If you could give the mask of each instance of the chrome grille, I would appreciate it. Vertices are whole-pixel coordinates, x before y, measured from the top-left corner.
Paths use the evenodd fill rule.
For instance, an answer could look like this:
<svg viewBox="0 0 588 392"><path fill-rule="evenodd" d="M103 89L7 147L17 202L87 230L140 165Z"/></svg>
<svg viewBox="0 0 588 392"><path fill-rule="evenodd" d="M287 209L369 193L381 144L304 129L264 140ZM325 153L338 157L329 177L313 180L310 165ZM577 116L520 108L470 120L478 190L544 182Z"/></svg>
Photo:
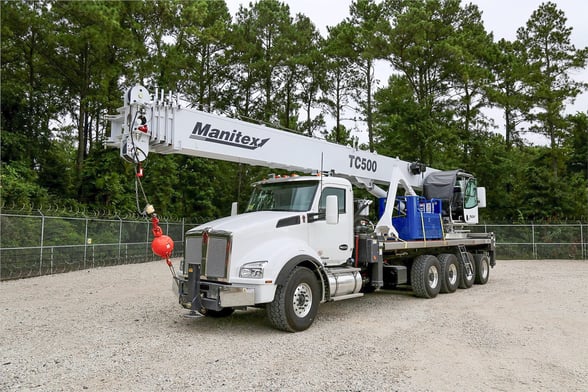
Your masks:
<svg viewBox="0 0 588 392"><path fill-rule="evenodd" d="M205 268L203 274L210 278L226 278L227 276L229 244L230 238L223 236L216 236L211 233L209 237L206 252Z"/></svg>
<svg viewBox="0 0 588 392"><path fill-rule="evenodd" d="M194 232L186 237L184 263L185 261L185 269L187 272L187 264L201 264L201 275L204 279L223 280L227 278L228 274L232 241L232 237L230 232L205 230L201 232Z"/></svg>
<svg viewBox="0 0 588 392"><path fill-rule="evenodd" d="M192 236L186 238L185 253L185 260L186 264L201 264L202 260L202 236Z"/></svg>

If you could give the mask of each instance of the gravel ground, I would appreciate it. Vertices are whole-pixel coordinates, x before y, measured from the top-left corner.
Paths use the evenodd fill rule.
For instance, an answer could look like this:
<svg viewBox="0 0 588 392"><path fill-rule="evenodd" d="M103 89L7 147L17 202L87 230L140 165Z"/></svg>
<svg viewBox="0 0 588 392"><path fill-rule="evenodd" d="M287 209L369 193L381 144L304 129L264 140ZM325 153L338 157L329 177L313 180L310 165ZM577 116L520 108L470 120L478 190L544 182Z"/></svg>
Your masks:
<svg viewBox="0 0 588 392"><path fill-rule="evenodd" d="M0 390L13 391L200 391L561 391L586 391L588 383L588 280L588 261L499 261L488 284L427 300L415 298L410 291L381 291L353 300L322 304L313 326L305 332L292 334L271 329L262 309L239 311L225 319L186 319L171 290L171 278L164 262L110 267L0 283Z"/></svg>

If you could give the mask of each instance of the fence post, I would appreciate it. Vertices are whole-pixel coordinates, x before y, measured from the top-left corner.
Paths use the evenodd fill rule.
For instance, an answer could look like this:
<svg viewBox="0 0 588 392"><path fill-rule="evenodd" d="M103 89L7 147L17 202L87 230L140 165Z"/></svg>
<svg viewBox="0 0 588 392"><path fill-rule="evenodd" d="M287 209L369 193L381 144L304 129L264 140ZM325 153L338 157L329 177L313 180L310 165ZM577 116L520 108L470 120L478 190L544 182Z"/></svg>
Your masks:
<svg viewBox="0 0 588 392"><path fill-rule="evenodd" d="M85 228L84 247L84 255L83 264L85 270L86 268L87 254L88 236L88 219L86 216L85 221Z"/></svg>
<svg viewBox="0 0 588 392"><path fill-rule="evenodd" d="M44 240L44 233L45 217L43 213L39 210L38 211L42 217L41 233L40 242L40 254L39 271L39 275L42 275L43 254Z"/></svg>
<svg viewBox="0 0 588 392"><path fill-rule="evenodd" d="M534 223L531 223L532 233L532 250L534 259L538 259L537 250L535 239L535 232Z"/></svg>
<svg viewBox="0 0 588 392"><path fill-rule="evenodd" d="M583 225L580 221L580 240L581 246L582 260L585 261L586 259L586 243L584 239L583 229Z"/></svg>
<svg viewBox="0 0 588 392"><path fill-rule="evenodd" d="M118 220L119 218L119 230L118 249L118 261L120 264L121 260L121 251L122 233L122 228L123 222L121 218L117 215Z"/></svg>

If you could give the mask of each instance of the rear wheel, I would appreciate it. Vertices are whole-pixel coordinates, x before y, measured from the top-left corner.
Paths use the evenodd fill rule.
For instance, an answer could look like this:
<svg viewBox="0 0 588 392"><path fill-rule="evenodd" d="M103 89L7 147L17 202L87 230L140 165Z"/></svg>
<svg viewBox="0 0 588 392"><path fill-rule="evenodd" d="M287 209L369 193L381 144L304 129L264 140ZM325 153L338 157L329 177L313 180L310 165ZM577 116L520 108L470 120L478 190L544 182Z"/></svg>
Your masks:
<svg viewBox="0 0 588 392"><path fill-rule="evenodd" d="M417 297L426 298L433 298L437 296L441 287L440 271L441 269L439 261L435 256L429 255L422 255L415 258L411 270L411 284L414 292Z"/></svg>
<svg viewBox="0 0 588 392"><path fill-rule="evenodd" d="M465 255L470 263L468 267L462 257L460 257L459 264L460 264L459 277L459 289L466 289L471 288L474 282L476 274L475 269L475 263L473 255L468 252Z"/></svg>
<svg viewBox="0 0 588 392"><path fill-rule="evenodd" d="M475 260L475 267L476 271L475 278L475 283L480 285L486 284L489 278L490 267L490 263L489 258L486 254L477 254L474 256Z"/></svg>
<svg viewBox="0 0 588 392"><path fill-rule="evenodd" d="M276 290L274 301L267 305L268 318L273 327L278 329L291 332L303 331L310 327L316 316L318 309L320 297L320 290L317 278L313 272L307 268L303 267L295 267L286 280L285 285L279 285Z"/></svg>
<svg viewBox="0 0 588 392"><path fill-rule="evenodd" d="M452 293L456 291L458 287L459 283L459 264L455 255L453 254L442 254L438 256L438 257L440 263L441 285L440 293Z"/></svg>

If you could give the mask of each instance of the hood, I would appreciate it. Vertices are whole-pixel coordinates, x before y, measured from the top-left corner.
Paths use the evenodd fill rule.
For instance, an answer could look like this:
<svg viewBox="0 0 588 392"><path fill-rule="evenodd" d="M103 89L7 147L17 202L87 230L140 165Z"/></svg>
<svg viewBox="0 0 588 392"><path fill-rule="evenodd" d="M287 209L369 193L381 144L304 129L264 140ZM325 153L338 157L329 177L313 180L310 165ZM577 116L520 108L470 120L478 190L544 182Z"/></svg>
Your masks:
<svg viewBox="0 0 588 392"><path fill-rule="evenodd" d="M189 230L186 234L191 234L195 232L203 230L207 228L214 231L226 231L231 233L242 232L257 230L261 227L266 227L269 229L275 229L279 227L291 226L302 222L300 216L306 216L306 212L280 211L258 211L231 216L222 218L205 223Z"/></svg>

